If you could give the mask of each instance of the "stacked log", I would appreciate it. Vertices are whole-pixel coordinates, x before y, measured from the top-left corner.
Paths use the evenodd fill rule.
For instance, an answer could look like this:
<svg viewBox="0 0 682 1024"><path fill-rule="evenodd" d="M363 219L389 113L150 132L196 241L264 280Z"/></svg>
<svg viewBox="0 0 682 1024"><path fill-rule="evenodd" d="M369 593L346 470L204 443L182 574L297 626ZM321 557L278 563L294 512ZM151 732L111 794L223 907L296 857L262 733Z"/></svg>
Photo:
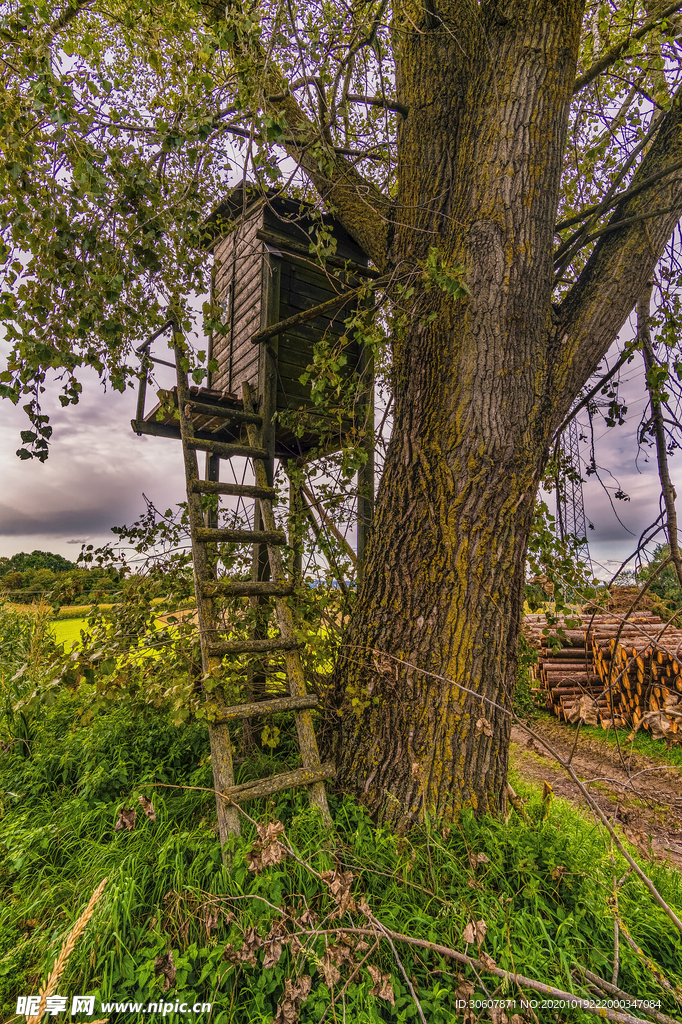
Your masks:
<svg viewBox="0 0 682 1024"><path fill-rule="evenodd" d="M586 697L598 707L607 707L602 694L601 680L595 672L584 628L565 628L565 618L560 619L558 626L562 632L562 636L547 636L543 632L547 627L545 615L527 615L524 621L524 631L530 643L538 649L539 660L535 675L538 685L538 691L544 695L546 707L561 719L571 720L575 708L583 701L582 709L586 711L584 698ZM590 719L595 715L590 707Z"/></svg>
<svg viewBox="0 0 682 1024"><path fill-rule="evenodd" d="M602 722L603 726L630 726L636 731L643 726L655 736L671 739L679 730L681 714L676 710L682 695L682 630L670 627L652 615L646 623L641 624L603 623L591 635L594 664L608 697L611 710L610 717Z"/></svg>
<svg viewBox="0 0 682 1024"><path fill-rule="evenodd" d="M610 613L595 615L583 613L581 629L565 628L563 619L557 624L564 635L558 637L553 628L549 637L542 633L547 627L544 615L525 616L524 631L527 639L538 650L539 660L535 675L538 685L535 691L544 695L546 707L561 719L571 722L582 720L589 724L601 724L603 728L631 726L636 732L641 726L669 742L678 731L682 741L682 629L674 629L650 612L638 612L627 618Z"/></svg>

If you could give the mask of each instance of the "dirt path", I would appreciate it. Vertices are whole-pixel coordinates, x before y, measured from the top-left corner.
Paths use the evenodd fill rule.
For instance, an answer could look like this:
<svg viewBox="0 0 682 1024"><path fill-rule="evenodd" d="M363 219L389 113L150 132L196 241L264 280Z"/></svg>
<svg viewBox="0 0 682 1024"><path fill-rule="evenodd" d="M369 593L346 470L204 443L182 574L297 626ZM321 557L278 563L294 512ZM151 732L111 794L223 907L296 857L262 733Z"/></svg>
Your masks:
<svg viewBox="0 0 682 1024"><path fill-rule="evenodd" d="M638 753L624 752L625 768L616 747L581 734L572 763L578 777L589 786L590 793L609 817L615 815L629 841L648 857L652 851L656 858L682 868L682 770ZM550 784L557 795L584 806L585 800L575 784L550 755L519 726L512 728L511 764L524 779ZM572 750L576 727L555 721L541 720L531 726L566 760Z"/></svg>

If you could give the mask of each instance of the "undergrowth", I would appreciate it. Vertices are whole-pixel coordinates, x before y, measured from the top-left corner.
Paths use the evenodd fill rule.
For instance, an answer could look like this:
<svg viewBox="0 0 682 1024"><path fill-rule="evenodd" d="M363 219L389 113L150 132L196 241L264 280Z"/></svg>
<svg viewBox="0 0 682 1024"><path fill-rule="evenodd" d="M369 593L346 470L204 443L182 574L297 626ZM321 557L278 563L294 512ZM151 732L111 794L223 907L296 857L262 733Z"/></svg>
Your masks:
<svg viewBox="0 0 682 1024"><path fill-rule="evenodd" d="M484 971L476 972L430 950L375 940L374 936L338 929L367 929L369 912L391 930L463 951L472 921L488 926L480 950L500 966L585 997L581 968L610 979L613 959L613 878L625 878L618 891L618 910L634 939L673 985L682 986L682 939L617 852L612 863L608 837L573 808L556 799L548 810L537 790L513 779L518 794L527 798L528 821L513 813L507 822L466 814L449 826L430 822L403 837L374 825L363 808L346 795L330 794L334 828L327 832L300 790L248 805L249 815L271 825L268 843L247 820L224 865L216 833L211 769L204 726L191 721L175 728L164 706L153 708L131 695L91 712L86 690L58 692L51 706L36 709L27 727L27 742L13 742L12 721L5 719L0 767L0 1012L3 1022L13 1019L17 996L38 991L72 925L103 878L109 879L94 916L72 953L58 990L61 995L94 994L99 1002L212 1003L213 1011L190 1020L240 1024L419 1021L415 995L429 1024L458 1021L456 998L517 1000L507 1015L542 1024L594 1020L580 1009L542 1009L542 996L508 986ZM638 954L621 941L619 986L638 997L655 999L674 1018L678 1007ZM283 770L294 762L283 742L276 757L261 750L238 764L238 781ZM682 913L682 881L677 874L651 864L647 869L665 900ZM99 1014L113 1022L151 1019L127 1009ZM121 828L122 811L137 811L133 829ZM0 668L4 691L11 685L7 658ZM284 855L277 841L285 836L296 856ZM141 796L153 802L155 821L147 816ZM534 1010L522 1010L521 998L538 1000ZM172 1010L163 1019L180 1021ZM480 956L475 942L468 953Z"/></svg>
<svg viewBox="0 0 682 1024"><path fill-rule="evenodd" d="M586 740L591 739L599 743L605 743L613 747L619 746L626 762L632 753L639 754L645 757L676 767L682 767L682 744L678 743L673 745L668 749L663 740L656 740L643 728L634 734L630 728L616 729L610 728L605 730L600 726L591 726L583 724L580 730L581 737ZM535 717L539 718L556 727L558 722L556 717L543 709L537 713ZM570 726L571 731L575 731L575 726Z"/></svg>

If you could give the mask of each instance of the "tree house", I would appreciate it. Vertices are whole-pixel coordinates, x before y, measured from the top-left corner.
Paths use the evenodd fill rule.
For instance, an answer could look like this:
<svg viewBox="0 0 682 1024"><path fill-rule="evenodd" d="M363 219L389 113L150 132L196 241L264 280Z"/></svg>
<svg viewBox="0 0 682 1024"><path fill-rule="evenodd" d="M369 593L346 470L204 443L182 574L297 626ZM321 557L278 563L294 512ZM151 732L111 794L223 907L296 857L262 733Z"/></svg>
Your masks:
<svg viewBox="0 0 682 1024"><path fill-rule="evenodd" d="M268 477L272 481L275 459L304 461L316 452L340 449L354 428L371 435L373 412L373 368L361 345L346 333L344 322L358 307L357 287L365 280L377 277L365 254L334 217L324 217L324 228L336 242L335 254L323 263L309 248L322 222L309 204L238 186L206 221L206 245L215 256L212 302L219 308L222 327L209 338L209 357L218 363L205 388L189 388L197 402L191 415L196 438L236 442L241 428L238 420L212 415L213 407L242 409L241 386L248 382L256 396L256 405L264 421L263 444L270 454ZM357 371L361 381L350 408L337 410L335 433L326 429L323 443L320 426L306 426L306 412L314 423L324 426L311 397L311 384L300 381L313 362L315 346L323 339L345 361L342 371L347 377ZM137 415L131 426L137 433L180 438L179 422L169 405L177 406L177 388L165 393L152 410L145 411L146 383L143 379L139 392ZM366 535L373 511L374 465L372 444L368 442L368 461L359 478L358 527L358 562L362 560ZM294 429L282 413L303 413L303 431ZM150 364L165 361L150 355L150 345L157 335L140 347ZM208 459L207 478L216 479L217 461Z"/></svg>

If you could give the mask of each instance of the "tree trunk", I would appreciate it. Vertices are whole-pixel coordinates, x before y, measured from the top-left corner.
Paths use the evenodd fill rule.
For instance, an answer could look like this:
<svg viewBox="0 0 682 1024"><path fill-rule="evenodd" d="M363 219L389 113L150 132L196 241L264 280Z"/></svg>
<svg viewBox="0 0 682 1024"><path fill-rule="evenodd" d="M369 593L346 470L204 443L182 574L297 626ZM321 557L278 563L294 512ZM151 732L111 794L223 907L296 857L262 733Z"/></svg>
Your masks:
<svg viewBox="0 0 682 1024"><path fill-rule="evenodd" d="M393 433L379 494L365 577L336 675L341 717L339 780L384 820L409 824L426 812L447 818L463 807L500 813L505 809L510 703L515 679L517 638L523 606L524 563L535 495L549 446L551 413L556 413L551 370L561 343L551 306L553 232L583 3L515 5L484 4L468 35L425 20L416 32L407 21L396 28L398 98L411 109L399 135L400 194L396 209L392 259L397 274L411 283L415 293L396 297L404 316L394 341L395 416ZM432 246L451 267L463 266L471 295L456 302L439 286L427 287L422 268Z"/></svg>

